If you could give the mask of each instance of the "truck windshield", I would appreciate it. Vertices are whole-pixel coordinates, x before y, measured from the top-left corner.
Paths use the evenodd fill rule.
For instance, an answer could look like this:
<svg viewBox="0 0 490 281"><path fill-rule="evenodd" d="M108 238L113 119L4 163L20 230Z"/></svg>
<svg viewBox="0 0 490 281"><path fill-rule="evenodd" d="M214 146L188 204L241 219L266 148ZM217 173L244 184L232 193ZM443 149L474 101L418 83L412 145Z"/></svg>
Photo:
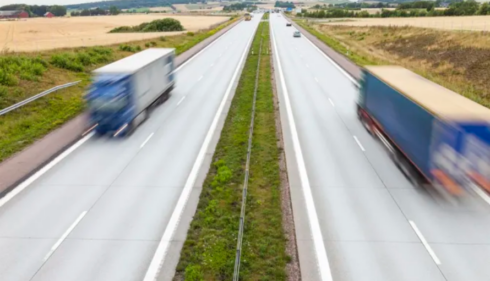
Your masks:
<svg viewBox="0 0 490 281"><path fill-rule="evenodd" d="M109 111L113 112L123 110L129 103L129 98L127 94L127 82L123 79L107 79L107 77L96 77L92 85L90 90L91 94L91 98L89 102L89 106L94 110L101 111Z"/></svg>

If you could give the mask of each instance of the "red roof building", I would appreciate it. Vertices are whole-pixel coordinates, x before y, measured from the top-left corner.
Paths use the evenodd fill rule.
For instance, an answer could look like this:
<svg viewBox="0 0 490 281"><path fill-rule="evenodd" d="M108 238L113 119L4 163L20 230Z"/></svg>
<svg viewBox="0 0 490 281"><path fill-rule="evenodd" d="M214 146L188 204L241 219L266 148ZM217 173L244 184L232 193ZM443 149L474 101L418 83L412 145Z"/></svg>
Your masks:
<svg viewBox="0 0 490 281"><path fill-rule="evenodd" d="M50 12L46 12L48 13L44 14L44 17L51 18L55 17L55 15Z"/></svg>
<svg viewBox="0 0 490 281"><path fill-rule="evenodd" d="M28 18L29 16L30 15L26 12L24 11L18 10L16 11L0 11L0 19L11 18Z"/></svg>

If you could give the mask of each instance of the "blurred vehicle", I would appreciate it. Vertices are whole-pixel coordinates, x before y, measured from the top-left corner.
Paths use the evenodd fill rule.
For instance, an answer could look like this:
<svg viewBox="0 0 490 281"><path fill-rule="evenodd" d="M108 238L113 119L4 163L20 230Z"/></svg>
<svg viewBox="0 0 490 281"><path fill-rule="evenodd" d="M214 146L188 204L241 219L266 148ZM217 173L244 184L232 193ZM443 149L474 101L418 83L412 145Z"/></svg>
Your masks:
<svg viewBox="0 0 490 281"><path fill-rule="evenodd" d="M249 13L246 13L245 16L245 21L250 21L252 17L251 16Z"/></svg>
<svg viewBox="0 0 490 281"><path fill-rule="evenodd" d="M449 195L460 195L476 187L490 192L490 110L485 107L401 67L391 66L370 66L363 69L359 93L359 99L357 108L359 118L367 130L374 136L380 139L387 148L396 164L415 186L429 185Z"/></svg>
<svg viewBox="0 0 490 281"><path fill-rule="evenodd" d="M149 114L148 110L151 105L162 103L167 100L175 84L173 72L175 53L175 49L148 49L110 64L93 71L92 83L85 97L88 105L91 127L97 134L104 135L109 133L113 136L126 135L130 133L141 123L148 118Z"/></svg>
<svg viewBox="0 0 490 281"><path fill-rule="evenodd" d="M287 22L286 25L287 26L292 26L292 23L291 22Z"/></svg>
<svg viewBox="0 0 490 281"><path fill-rule="evenodd" d="M301 37L301 33L299 31L295 31L293 34L293 37Z"/></svg>

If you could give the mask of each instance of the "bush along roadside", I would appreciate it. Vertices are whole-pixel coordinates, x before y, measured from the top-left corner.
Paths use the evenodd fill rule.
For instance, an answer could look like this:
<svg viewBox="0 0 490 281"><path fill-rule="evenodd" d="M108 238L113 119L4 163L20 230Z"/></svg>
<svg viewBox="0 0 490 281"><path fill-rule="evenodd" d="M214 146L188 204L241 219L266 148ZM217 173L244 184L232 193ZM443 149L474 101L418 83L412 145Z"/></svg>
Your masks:
<svg viewBox="0 0 490 281"><path fill-rule="evenodd" d="M233 18L213 29L196 32L194 36L189 36L185 34L151 39L112 46L79 48L46 51L37 54L29 53L20 54L12 53L5 53L0 59L0 109L5 108L50 88L71 82L81 80L81 84L48 95L16 110L0 117L0 162L18 152L82 112L84 108L83 94L90 81L90 71L107 63L123 58L148 47L171 48L176 48L176 55L181 54L226 27L236 22L240 18Z"/></svg>
<svg viewBox="0 0 490 281"><path fill-rule="evenodd" d="M241 260L240 280L286 280L286 265L290 258L286 254L286 241L282 223L279 157L280 152L277 145L269 50L269 24L263 21L258 28L249 53L213 158L213 164L205 180L196 213L190 227L184 244L174 280L231 280L233 276L239 224L248 140L257 68L260 63L253 137L250 164L250 173ZM261 37L264 43L259 61L258 53Z"/></svg>

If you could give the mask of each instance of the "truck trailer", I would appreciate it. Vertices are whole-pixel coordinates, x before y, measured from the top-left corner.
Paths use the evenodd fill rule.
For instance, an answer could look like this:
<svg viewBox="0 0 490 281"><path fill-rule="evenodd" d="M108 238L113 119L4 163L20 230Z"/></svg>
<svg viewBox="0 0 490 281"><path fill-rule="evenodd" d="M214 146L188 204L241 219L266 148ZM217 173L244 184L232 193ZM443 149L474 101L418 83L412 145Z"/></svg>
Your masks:
<svg viewBox="0 0 490 281"><path fill-rule="evenodd" d="M92 83L85 97L87 102L91 129L97 134L102 135L110 134L114 137L129 135L140 124L148 118L151 106L162 103L167 100L175 84L174 75L174 63L175 53L174 49L158 48L151 48L122 59L93 71Z"/></svg>
<svg viewBox="0 0 490 281"><path fill-rule="evenodd" d="M395 163L413 184L419 186L427 185L457 196L476 188L480 191L490 192L490 110L483 106L401 67L393 66L371 66L363 69L360 84L357 110L359 118L369 133L380 139L387 148Z"/></svg>

